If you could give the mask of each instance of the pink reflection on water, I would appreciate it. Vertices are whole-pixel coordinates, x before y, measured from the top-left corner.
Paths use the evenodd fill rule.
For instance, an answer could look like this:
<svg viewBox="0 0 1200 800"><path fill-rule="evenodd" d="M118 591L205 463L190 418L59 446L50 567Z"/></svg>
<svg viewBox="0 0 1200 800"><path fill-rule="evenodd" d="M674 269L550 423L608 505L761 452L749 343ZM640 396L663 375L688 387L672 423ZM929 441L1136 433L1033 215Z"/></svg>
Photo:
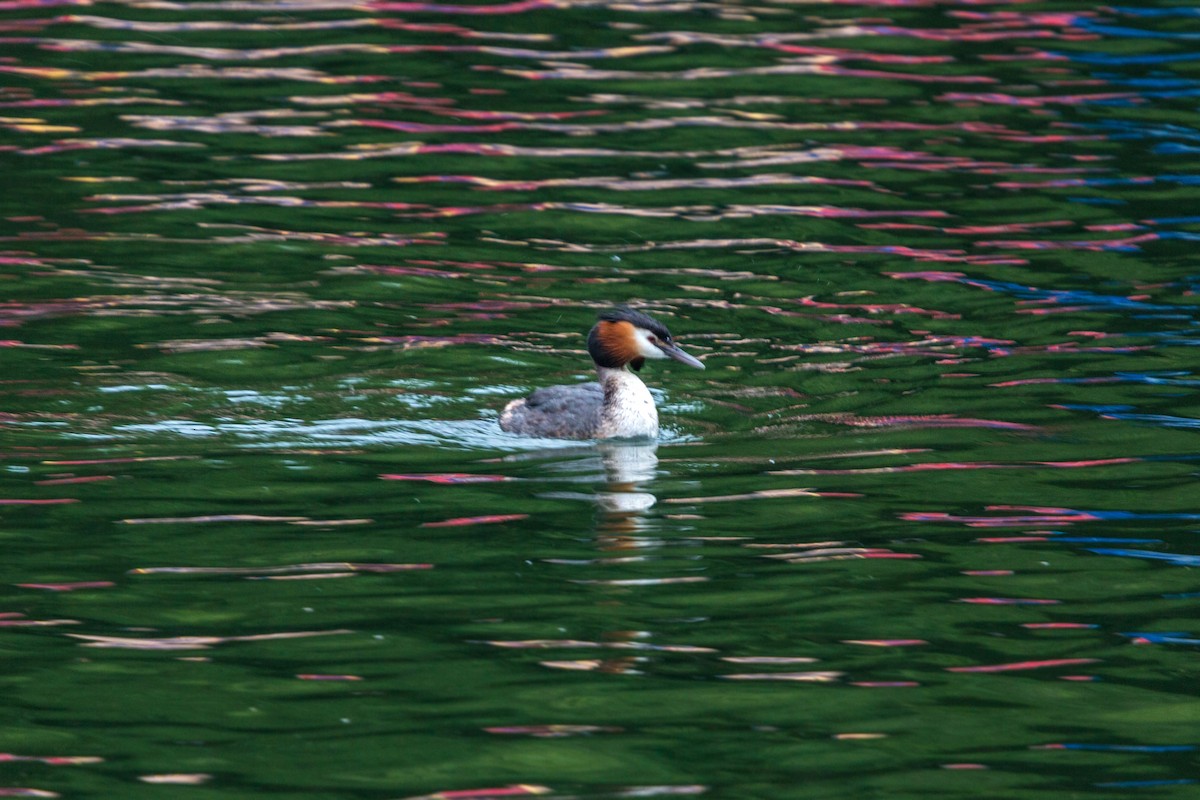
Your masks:
<svg viewBox="0 0 1200 800"><path fill-rule="evenodd" d="M971 597L967 598L960 598L955 602L977 605L1057 605L1063 601L1052 599L1024 598L999 597Z"/></svg>
<svg viewBox="0 0 1200 800"><path fill-rule="evenodd" d="M1068 383L1076 385L1104 384L1121 382L1125 379L1114 376L1097 376L1099 377L1083 378L1052 377L1042 378L1016 379L988 384L994 387L1009 387L1031 385L1051 385Z"/></svg>
<svg viewBox="0 0 1200 800"><path fill-rule="evenodd" d="M862 417L846 413L809 415L809 419L864 428L905 427L924 428L986 428L1002 430L1031 431L1039 430L1037 426L997 420L956 417L950 414L922 415L902 415Z"/></svg>
<svg viewBox="0 0 1200 800"><path fill-rule="evenodd" d="M503 15L520 14L539 9L559 7L564 5L563 0L517 0L513 2L492 4L466 5L413 2L397 2L393 0L373 0L364 4L366 9L377 11L408 13L422 13L474 15Z"/></svg>
<svg viewBox="0 0 1200 800"><path fill-rule="evenodd" d="M33 506L54 505L71 504L81 502L76 498L29 499L19 498L0 498L0 505L19 506L24 505Z"/></svg>
<svg viewBox="0 0 1200 800"><path fill-rule="evenodd" d="M849 684L861 688L915 688L921 685L919 682L913 681L854 681Z"/></svg>
<svg viewBox="0 0 1200 800"><path fill-rule="evenodd" d="M944 55L911 55L892 53L883 53L861 50L800 45L768 40L758 45L763 48L793 55L815 56L824 59L835 59L839 61L864 61L877 63L901 65L921 65L954 63L956 59L952 56ZM672 33L668 35L681 44L688 42L684 35ZM891 73L880 73L889 77ZM700 40L704 37L692 37Z"/></svg>
<svg viewBox="0 0 1200 800"><path fill-rule="evenodd" d="M92 5L92 0L0 0L0 11L21 10L61 6L79 5L81 6Z"/></svg>
<svg viewBox="0 0 1200 800"><path fill-rule="evenodd" d="M589 68L581 65L564 65L550 69L529 69L499 68L504 74L535 81L555 80L618 81L700 81L734 77L746 78L755 77L812 75L891 80L922 83L977 84L995 84L997 79L984 75L934 75L922 73L908 73L846 68L833 64L811 63L787 63L753 67L699 67L677 70L650 70L644 71Z"/></svg>
<svg viewBox="0 0 1200 800"><path fill-rule="evenodd" d="M93 476L78 476L54 478L37 481L33 484L42 486L53 485L80 484L87 483L102 482L116 479L116 476L108 475L95 475Z"/></svg>
<svg viewBox="0 0 1200 800"><path fill-rule="evenodd" d="M75 582L55 583L18 583L14 585L20 588L43 590L57 592L67 592L92 589L113 588L116 584L110 581L79 581Z"/></svg>
<svg viewBox="0 0 1200 800"><path fill-rule="evenodd" d="M314 520L308 517L246 514L214 514L185 517L153 518L129 518L120 520L121 523L131 525L152 524L156 525L169 524L239 523L274 523L324 525L369 524L372 520L366 519L352 519Z"/></svg>
<svg viewBox="0 0 1200 800"><path fill-rule="evenodd" d="M495 514L487 515L453 518L440 521L421 523L420 527L427 528L462 527L488 524L498 524L527 519L529 514Z"/></svg>
<svg viewBox="0 0 1200 800"><path fill-rule="evenodd" d="M960 314L931 310L905 304L871 303L835 303L818 301L812 296L799 299L798 304L805 307L820 309L854 309L863 311L870 314L910 314L926 316L936 319L961 319Z"/></svg>
<svg viewBox="0 0 1200 800"><path fill-rule="evenodd" d="M434 565L425 563L372 563L350 562L319 562L283 565L279 566L247 567L147 567L130 570L130 574L137 575L168 574L193 575L223 575L252 576L275 575L295 573L324 573L333 571L355 573L388 573L406 571L431 569Z"/></svg>
<svg viewBox="0 0 1200 800"><path fill-rule="evenodd" d="M46 80L109 83L126 80L183 79L214 81L230 80L249 81L291 81L326 84L370 83L391 80L389 76L382 75L340 76L306 68L213 67L200 64L110 72L41 67L12 66L0 64L0 72L19 76Z"/></svg>
<svg viewBox="0 0 1200 800"><path fill-rule="evenodd" d="M1051 250L1064 249L1088 251L1097 251L1118 248L1126 248L1161 239L1158 233L1147 233L1142 235L1113 239L1056 241L1040 240L986 240L975 242L976 246L1021 249Z"/></svg>
<svg viewBox="0 0 1200 800"><path fill-rule="evenodd" d="M65 625L83 624L78 620L68 619L28 619L24 613L18 612L0 612L0 628L50 627L55 627Z"/></svg>
<svg viewBox="0 0 1200 800"><path fill-rule="evenodd" d="M217 645L229 643L238 643L349 634L355 631L345 629L317 631L303 631L222 637L214 636L144 637L122 637L79 634L66 634L71 637L82 640L84 647L120 649L166 651L207 649Z"/></svg>
<svg viewBox="0 0 1200 800"><path fill-rule="evenodd" d="M941 95L938 100L953 103L986 104L1030 107L1035 108L1059 104L1069 106L1078 106L1093 102L1105 103L1120 100L1140 103L1145 101L1135 92L1112 92L1089 94L1018 96L1001 93L973 93L952 92Z"/></svg>
<svg viewBox="0 0 1200 800"><path fill-rule="evenodd" d="M745 681L771 681L817 683L832 683L844 676L844 672L834 671L809 671L807 672L758 673L740 673L720 675L719 677L726 680Z"/></svg>
<svg viewBox="0 0 1200 800"><path fill-rule="evenodd" d="M384 480L401 481L421 481L445 485L497 482L513 480L511 477L502 475L487 475L460 473L443 473L441 474L382 474L378 477Z"/></svg>
<svg viewBox="0 0 1200 800"><path fill-rule="evenodd" d="M900 515L902 520L918 522L949 522L961 524L971 527L1016 527L1054 525L1070 525L1075 523L1099 521L1103 517L1074 509L1000 505L985 507L989 511L1006 511L1013 510L1034 512L1028 515L977 516L957 515L940 512L905 512Z"/></svg>
<svg viewBox="0 0 1200 800"><path fill-rule="evenodd" d="M1099 662L1101 659L1091 658L1063 658L1045 660L1017 662L998 664L955 667L947 667L946 671L960 673L987 673L1021 671L1054 667L1069 666Z"/></svg>
<svg viewBox="0 0 1200 800"><path fill-rule="evenodd" d="M39 756L21 755L10 753L0 753L0 763L11 762L36 762L53 766L90 764L103 763L104 758L95 756Z"/></svg>
<svg viewBox="0 0 1200 800"><path fill-rule="evenodd" d="M905 473L932 471L951 471L997 469L1016 469L1045 468L1068 469L1109 466L1140 462L1144 459L1133 457L1100 459L1073 461L1031 461L1006 463L992 462L932 462L894 466L847 469L800 469L771 471L770 474L807 474L840 475Z"/></svg>
<svg viewBox="0 0 1200 800"><path fill-rule="evenodd" d="M138 776L138 780L148 784L161 785L171 785L194 786L204 784L213 778L212 774L204 773L157 773Z"/></svg>
<svg viewBox="0 0 1200 800"><path fill-rule="evenodd" d="M502 735L525 735L540 738L559 738L600 733L618 733L623 732L622 728L610 726L559 724L538 725L498 726L483 728L488 733Z"/></svg>
<svg viewBox="0 0 1200 800"><path fill-rule="evenodd" d="M728 178L714 178L710 177L662 179L630 179L607 176L564 178L548 178L533 180L503 180L465 174L441 175L428 175L394 178L397 183L458 183L471 185L487 191L530 191L548 188L601 188L616 191L655 191L697 188L709 189L772 185L812 185L875 188L873 182L797 175L780 173Z"/></svg>
<svg viewBox="0 0 1200 800"><path fill-rule="evenodd" d="M84 459L60 460L46 460L41 463L48 465L65 466L100 465L183 460L199 460L200 456L180 455L182 456L157 456L123 457Z"/></svg>
<svg viewBox="0 0 1200 800"><path fill-rule="evenodd" d="M401 349L412 349L446 347L468 344L473 345L503 345L508 343L507 337L489 334L459 334L443 336L421 335L391 336L376 336L362 340L371 343L377 343L397 346Z"/></svg>

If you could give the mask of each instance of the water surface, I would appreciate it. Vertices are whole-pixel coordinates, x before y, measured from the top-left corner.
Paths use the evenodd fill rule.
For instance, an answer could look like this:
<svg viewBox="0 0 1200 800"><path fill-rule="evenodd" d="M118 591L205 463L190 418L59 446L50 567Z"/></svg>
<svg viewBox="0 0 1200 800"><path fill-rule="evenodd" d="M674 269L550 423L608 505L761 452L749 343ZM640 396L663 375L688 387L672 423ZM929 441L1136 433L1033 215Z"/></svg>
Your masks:
<svg viewBox="0 0 1200 800"><path fill-rule="evenodd" d="M712 798L1191 797L1196 771L1196 459L1197 128L1194 8L1166 3L1105 7L1073 2L512 2L38 2L0 1L0 160L7 184L0 198L0 647L8 722L0 733L0 795L44 797L616 797L698 795ZM657 444L553 442L507 436L495 424L502 404L539 386L589 378L583 337L600 309L626 301L661 318L707 370L649 364L665 430Z"/></svg>

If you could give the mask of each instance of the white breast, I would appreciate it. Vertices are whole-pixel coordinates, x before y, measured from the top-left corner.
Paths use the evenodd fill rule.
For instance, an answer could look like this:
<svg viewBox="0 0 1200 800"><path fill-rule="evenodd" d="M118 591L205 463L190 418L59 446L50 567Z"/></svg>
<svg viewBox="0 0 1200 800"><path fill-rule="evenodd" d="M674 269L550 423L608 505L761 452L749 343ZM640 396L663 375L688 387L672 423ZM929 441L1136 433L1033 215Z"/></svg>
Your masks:
<svg viewBox="0 0 1200 800"><path fill-rule="evenodd" d="M659 428L657 411L652 395L643 382L635 375L625 370L607 369L601 368L600 380L605 393L600 425L597 438L657 437Z"/></svg>

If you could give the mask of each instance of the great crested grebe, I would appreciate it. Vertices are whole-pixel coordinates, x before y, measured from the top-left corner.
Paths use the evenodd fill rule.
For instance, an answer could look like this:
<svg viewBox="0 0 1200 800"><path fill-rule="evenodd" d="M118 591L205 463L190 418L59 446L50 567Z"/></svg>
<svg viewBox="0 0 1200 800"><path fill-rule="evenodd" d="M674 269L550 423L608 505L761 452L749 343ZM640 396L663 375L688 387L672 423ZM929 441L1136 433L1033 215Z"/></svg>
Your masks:
<svg viewBox="0 0 1200 800"><path fill-rule="evenodd" d="M521 435L553 438L590 439L656 437L659 429L657 412L653 398L645 385L634 373L642 368L645 360L669 358L699 369L704 369L704 364L675 345L667 328L648 316L623 305L602 313L588 336L588 351L594 361L599 381L575 385L557 385L536 390L526 398L509 402L500 415L500 428Z"/></svg>

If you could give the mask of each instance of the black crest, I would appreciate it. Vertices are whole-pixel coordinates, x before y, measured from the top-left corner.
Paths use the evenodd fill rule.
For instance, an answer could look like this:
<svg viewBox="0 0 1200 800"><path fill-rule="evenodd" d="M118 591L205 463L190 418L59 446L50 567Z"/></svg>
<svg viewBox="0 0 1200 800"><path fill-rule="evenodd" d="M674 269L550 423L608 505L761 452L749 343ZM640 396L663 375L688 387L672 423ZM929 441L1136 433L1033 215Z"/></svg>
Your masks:
<svg viewBox="0 0 1200 800"><path fill-rule="evenodd" d="M649 331L664 342L670 342L672 338L670 332L663 324L643 313L626 306L618 306L599 314L599 320L608 322L626 321L636 326Z"/></svg>

